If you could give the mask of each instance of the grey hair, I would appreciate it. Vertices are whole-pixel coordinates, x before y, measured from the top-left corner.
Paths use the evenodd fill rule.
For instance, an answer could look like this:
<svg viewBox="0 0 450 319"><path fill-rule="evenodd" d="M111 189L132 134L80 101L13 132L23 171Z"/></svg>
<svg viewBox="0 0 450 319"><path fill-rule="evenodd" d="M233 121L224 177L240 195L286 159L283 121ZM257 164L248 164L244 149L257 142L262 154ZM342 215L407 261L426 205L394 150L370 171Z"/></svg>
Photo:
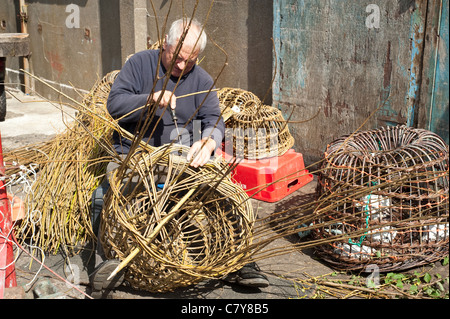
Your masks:
<svg viewBox="0 0 450 319"><path fill-rule="evenodd" d="M185 29L191 21L191 24L184 40L183 44L191 48L198 48L200 54L206 46L207 38L206 33L204 32L202 24L195 19L190 19L182 18L173 22L167 35L166 43L170 46L176 46L178 41Z"/></svg>

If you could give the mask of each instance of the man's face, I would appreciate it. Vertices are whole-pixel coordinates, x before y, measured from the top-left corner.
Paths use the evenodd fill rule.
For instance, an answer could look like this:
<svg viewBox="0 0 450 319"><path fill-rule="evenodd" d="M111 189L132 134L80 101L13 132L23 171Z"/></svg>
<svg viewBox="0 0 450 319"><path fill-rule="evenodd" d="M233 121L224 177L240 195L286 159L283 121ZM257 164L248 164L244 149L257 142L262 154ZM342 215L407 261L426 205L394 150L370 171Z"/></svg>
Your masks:
<svg viewBox="0 0 450 319"><path fill-rule="evenodd" d="M175 77L179 77L182 73L186 74L191 71L195 64L197 60L198 56L198 51L192 53L192 48L187 47L183 46L180 51L177 57L174 65L172 71L171 75ZM162 57L162 62L165 68L169 69L172 60L175 52L176 46L170 46L165 43L164 45L164 49Z"/></svg>

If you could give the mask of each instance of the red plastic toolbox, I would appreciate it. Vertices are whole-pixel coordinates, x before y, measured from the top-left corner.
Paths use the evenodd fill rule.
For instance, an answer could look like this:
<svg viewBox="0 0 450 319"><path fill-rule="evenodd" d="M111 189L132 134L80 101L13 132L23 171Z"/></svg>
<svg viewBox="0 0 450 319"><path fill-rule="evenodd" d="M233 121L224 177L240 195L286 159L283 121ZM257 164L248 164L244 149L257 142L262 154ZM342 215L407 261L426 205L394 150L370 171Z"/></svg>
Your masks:
<svg viewBox="0 0 450 319"><path fill-rule="evenodd" d="M283 198L302 187L313 180L313 175L308 172L305 168L302 154L291 149L281 156L257 160L241 159L232 173L232 178L233 182L240 185L246 192L252 198L268 202L275 202ZM218 149L216 154L224 157L227 162L232 164L234 159L232 156Z"/></svg>

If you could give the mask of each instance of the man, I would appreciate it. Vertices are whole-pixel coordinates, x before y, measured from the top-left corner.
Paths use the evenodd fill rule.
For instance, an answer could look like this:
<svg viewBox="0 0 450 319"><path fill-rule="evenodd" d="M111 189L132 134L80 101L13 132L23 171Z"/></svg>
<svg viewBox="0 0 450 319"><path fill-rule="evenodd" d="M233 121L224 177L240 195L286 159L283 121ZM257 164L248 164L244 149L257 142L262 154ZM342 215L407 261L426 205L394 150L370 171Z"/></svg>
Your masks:
<svg viewBox="0 0 450 319"><path fill-rule="evenodd" d="M148 50L137 53L130 57L120 72L111 88L107 104L107 108L112 117L119 120L119 125L130 133L136 134L141 128L143 120L152 106L157 105L156 111L147 130L143 134L142 140L156 147L180 140L191 147L186 158L194 168L206 164L214 150L221 144L224 132L224 125L216 92L206 92L213 88L213 81L210 75L196 64L197 58L206 46L206 35L201 24L195 20L179 19L172 24L163 44L161 58L159 50ZM99 247L100 260L96 261L98 265L91 277L91 283L95 292L117 287L122 281L123 277L120 273L110 281L106 280L119 263L115 260L105 260ZM247 286L264 287L268 285L267 277L261 274L253 262L230 276L230 280ZM115 150L120 154L127 154L131 146L131 141L115 132L113 136ZM195 142L195 122L200 122L201 138ZM111 163L108 167L108 173L118 164ZM180 129L189 136L179 136ZM172 110L178 120L174 123ZM149 107L142 108L149 100ZM181 48L177 46L183 37ZM190 95L178 99L177 96ZM191 94L205 91L205 93Z"/></svg>
<svg viewBox="0 0 450 319"><path fill-rule="evenodd" d="M178 96L209 90L213 88L213 80L202 68L196 65L197 58L206 45L206 35L202 30L201 25L193 21L186 35L177 57L174 58L179 38L183 35L186 20L181 19L174 22L165 40L161 57L161 61L159 65L159 50L148 50L137 53L128 60L119 74L111 89L107 105L109 113L115 118L120 118L119 125L131 133L135 133L139 122L149 109L144 108L123 118L123 116L146 104L150 92L154 92L150 97L154 103L159 102L159 106L151 123L148 130L144 134L143 140L156 147L176 141L178 132L188 123L183 132L189 132L189 138L186 142L192 145L187 157L193 167L202 166L208 161L212 153L221 143L224 131L224 124L220 114L219 101L216 92L197 94L179 99ZM113 138L116 151L121 154L126 154L131 146L130 141L116 133ZM201 140L193 141L194 121L189 119L195 114L194 120L201 120ZM175 111L177 119L176 127L173 119L171 109ZM167 79L166 75L172 66L170 77ZM163 87L167 80L164 92ZM173 58L175 62L172 67Z"/></svg>

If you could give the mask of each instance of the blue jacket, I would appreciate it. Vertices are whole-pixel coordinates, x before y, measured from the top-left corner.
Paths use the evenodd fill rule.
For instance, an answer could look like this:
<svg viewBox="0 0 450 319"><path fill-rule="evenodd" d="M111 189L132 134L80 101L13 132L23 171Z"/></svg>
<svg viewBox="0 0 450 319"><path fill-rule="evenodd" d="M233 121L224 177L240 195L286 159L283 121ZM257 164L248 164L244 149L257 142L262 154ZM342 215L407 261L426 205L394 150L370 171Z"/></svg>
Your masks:
<svg viewBox="0 0 450 319"><path fill-rule="evenodd" d="M146 104L150 92L156 92L163 89L166 71L163 65L158 63L159 50L145 50L137 53L130 57L121 70L111 88L107 103L107 110L113 118L117 119ZM204 137L211 136L219 147L224 134L224 124L216 91L177 99L176 116L177 114L179 131L183 136L183 144L190 146L194 142ZM144 135L143 140L153 146L159 146L170 143L177 137L176 129L169 109L156 107L156 113L148 129ZM191 93L212 89L213 81L210 75L197 64L190 72L181 78L175 90L175 96L180 96ZM139 122L148 114L149 106L119 120L119 125L130 133L135 134L139 128ZM119 153L127 154L131 145L131 141L114 132L113 137L115 150ZM173 91L179 78L170 77L165 91ZM160 79L154 84L157 71ZM194 115L193 119L188 123L189 119Z"/></svg>

